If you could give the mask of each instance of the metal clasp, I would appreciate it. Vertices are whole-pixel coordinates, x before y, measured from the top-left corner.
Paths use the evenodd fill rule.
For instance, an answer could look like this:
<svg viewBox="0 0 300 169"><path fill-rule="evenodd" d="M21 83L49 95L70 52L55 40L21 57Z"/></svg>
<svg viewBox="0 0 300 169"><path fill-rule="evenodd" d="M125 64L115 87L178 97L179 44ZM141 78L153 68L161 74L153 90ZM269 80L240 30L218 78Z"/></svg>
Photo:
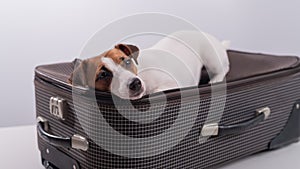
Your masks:
<svg viewBox="0 0 300 169"><path fill-rule="evenodd" d="M51 97L50 100L50 105L49 103L50 109L50 114L51 114L56 117L60 119L61 120L65 120L66 118L67 113L68 109L67 101L65 99L57 97Z"/></svg>
<svg viewBox="0 0 300 169"><path fill-rule="evenodd" d="M76 134L72 136L72 148L81 150L86 151L87 151L89 147L89 143L86 138L81 136L77 134Z"/></svg>
<svg viewBox="0 0 300 169"><path fill-rule="evenodd" d="M269 117L271 113L271 109L268 107L264 107L256 110L257 114L259 114L264 113L265 117L264 120L268 119L268 117Z"/></svg>
<svg viewBox="0 0 300 169"><path fill-rule="evenodd" d="M219 125L216 123L212 123L214 124L207 124L203 126L201 133L202 136L217 136L219 132Z"/></svg>

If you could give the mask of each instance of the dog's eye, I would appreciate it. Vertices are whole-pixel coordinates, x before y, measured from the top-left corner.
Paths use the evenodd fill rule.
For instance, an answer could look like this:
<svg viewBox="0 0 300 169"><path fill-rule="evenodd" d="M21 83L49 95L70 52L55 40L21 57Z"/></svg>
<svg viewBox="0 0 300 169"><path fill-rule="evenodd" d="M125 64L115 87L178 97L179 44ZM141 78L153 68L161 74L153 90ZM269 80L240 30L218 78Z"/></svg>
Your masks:
<svg viewBox="0 0 300 169"><path fill-rule="evenodd" d="M125 65L128 66L130 65L132 61L130 60L132 59L129 59L125 61Z"/></svg>
<svg viewBox="0 0 300 169"><path fill-rule="evenodd" d="M124 57L120 57L120 60L124 61L126 59Z"/></svg>
<svg viewBox="0 0 300 169"><path fill-rule="evenodd" d="M110 77L112 77L112 74L110 72L103 70L98 74L96 81L104 79Z"/></svg>

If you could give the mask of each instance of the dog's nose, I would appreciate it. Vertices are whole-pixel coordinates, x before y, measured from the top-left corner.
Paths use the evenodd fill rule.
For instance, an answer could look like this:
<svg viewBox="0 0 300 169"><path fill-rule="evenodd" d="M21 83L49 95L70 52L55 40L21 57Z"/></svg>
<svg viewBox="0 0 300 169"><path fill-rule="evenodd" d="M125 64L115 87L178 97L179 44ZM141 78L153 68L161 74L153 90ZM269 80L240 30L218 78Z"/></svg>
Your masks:
<svg viewBox="0 0 300 169"><path fill-rule="evenodd" d="M136 78L135 77L129 85L129 88L130 90L135 92L140 90L142 85L140 79Z"/></svg>

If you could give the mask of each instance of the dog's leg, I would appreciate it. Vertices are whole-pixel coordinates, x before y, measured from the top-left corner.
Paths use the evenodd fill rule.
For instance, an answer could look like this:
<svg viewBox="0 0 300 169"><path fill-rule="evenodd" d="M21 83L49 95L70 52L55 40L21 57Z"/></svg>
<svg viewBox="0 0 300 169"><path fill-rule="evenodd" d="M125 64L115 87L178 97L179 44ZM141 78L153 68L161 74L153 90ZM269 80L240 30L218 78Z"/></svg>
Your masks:
<svg viewBox="0 0 300 169"><path fill-rule="evenodd" d="M210 81L209 80L209 84L219 83L220 82L224 81L225 78L227 73L228 73L229 69L229 66L226 66L226 68L220 69L218 70L220 71L212 73L214 74Z"/></svg>
<svg viewBox="0 0 300 169"><path fill-rule="evenodd" d="M210 72L209 75L210 75L210 79L209 83L211 84L221 82L225 79L227 72L228 74L229 69L229 65L225 65L224 63L219 63L213 62L215 63L210 63L209 66L207 64L206 67L208 72Z"/></svg>
<svg viewBox="0 0 300 169"><path fill-rule="evenodd" d="M202 58L205 66L208 72L213 75L210 79L211 79L209 83L211 84L221 82L225 79L225 77L229 70L229 62L226 49L227 50L229 43L230 42L224 42L222 43L212 36L207 34L206 35L207 39L206 40L207 43L204 44L203 47L206 47L202 54Z"/></svg>
<svg viewBox="0 0 300 169"><path fill-rule="evenodd" d="M225 79L226 73L221 73L219 74L213 76L213 77L209 82L209 84L212 84L221 82Z"/></svg>

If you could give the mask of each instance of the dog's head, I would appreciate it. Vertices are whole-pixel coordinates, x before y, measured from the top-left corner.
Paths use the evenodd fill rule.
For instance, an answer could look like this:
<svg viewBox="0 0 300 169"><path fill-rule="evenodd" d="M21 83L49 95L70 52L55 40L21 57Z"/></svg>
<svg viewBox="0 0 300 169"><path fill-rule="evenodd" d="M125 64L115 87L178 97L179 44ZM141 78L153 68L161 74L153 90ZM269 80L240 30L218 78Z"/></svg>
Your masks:
<svg viewBox="0 0 300 169"><path fill-rule="evenodd" d="M139 54L139 50L136 46L132 45L124 44L117 44L113 49L109 50L98 56L84 60L75 68L70 78L69 79L69 83L76 85L87 87L94 88L101 91L109 91L113 93L121 98L126 99L136 99L141 98L144 94L146 89L144 83L137 75L137 58Z"/></svg>

